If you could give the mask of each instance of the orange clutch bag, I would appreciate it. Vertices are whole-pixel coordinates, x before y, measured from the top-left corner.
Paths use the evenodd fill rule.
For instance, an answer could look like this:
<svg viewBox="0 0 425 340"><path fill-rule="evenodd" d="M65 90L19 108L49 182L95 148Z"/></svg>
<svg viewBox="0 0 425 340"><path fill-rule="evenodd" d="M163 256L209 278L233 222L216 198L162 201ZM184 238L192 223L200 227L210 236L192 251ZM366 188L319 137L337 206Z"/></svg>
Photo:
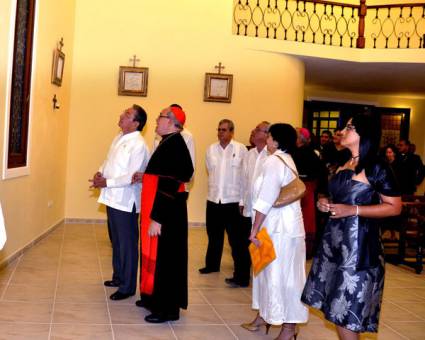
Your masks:
<svg viewBox="0 0 425 340"><path fill-rule="evenodd" d="M249 246L249 250L251 258L253 268L254 276L256 276L270 263L276 258L274 247L272 241L265 228L262 228L257 235L257 239L261 242L259 247L252 243Z"/></svg>

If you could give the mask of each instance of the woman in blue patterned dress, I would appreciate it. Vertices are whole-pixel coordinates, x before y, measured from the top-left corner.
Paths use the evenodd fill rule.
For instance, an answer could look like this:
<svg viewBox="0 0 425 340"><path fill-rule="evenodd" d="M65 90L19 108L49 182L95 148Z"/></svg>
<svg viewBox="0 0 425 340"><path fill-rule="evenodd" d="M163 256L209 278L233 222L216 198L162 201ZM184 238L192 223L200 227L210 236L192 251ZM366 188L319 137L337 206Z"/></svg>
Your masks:
<svg viewBox="0 0 425 340"><path fill-rule="evenodd" d="M378 161L377 157L380 135L380 128L377 119L367 114L359 114L349 120L343 132L341 144L351 151L351 158L339 169L329 182L329 198L319 198L317 206L320 211L329 212L330 218L325 228L322 240L315 257L302 295L303 302L322 311L326 319L335 324L340 338L345 340L358 339L361 332L377 332L384 282L384 267L382 245L380 240L379 223L380 218L398 215L401 210L401 200L393 174L385 164Z"/></svg>

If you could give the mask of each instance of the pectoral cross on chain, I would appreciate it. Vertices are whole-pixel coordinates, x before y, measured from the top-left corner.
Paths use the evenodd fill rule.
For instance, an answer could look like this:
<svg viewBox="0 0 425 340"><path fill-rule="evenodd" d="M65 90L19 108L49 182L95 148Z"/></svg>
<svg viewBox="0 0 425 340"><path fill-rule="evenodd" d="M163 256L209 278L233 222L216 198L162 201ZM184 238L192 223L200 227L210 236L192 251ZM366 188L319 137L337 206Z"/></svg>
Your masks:
<svg viewBox="0 0 425 340"><path fill-rule="evenodd" d="M130 59L130 63L131 62L133 63L133 67L136 67L136 63L140 61L140 59L137 59L136 54L135 56L134 54L132 59Z"/></svg>
<svg viewBox="0 0 425 340"><path fill-rule="evenodd" d="M221 62L219 62L218 67L216 64L215 68L218 69L218 74L221 74L221 70L225 68L224 65L223 67Z"/></svg>

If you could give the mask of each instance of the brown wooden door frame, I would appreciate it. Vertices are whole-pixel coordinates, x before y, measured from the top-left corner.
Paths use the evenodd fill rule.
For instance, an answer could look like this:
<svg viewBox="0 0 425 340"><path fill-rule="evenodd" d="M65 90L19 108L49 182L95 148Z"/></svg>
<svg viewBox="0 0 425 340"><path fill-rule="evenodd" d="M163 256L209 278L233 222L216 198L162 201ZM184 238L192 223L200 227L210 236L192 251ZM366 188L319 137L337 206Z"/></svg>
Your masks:
<svg viewBox="0 0 425 340"><path fill-rule="evenodd" d="M32 63L33 46L35 15L36 0L17 0L14 41L12 78L10 102L9 117L9 133L7 163L8 169L26 166L27 162L29 118L31 87Z"/></svg>

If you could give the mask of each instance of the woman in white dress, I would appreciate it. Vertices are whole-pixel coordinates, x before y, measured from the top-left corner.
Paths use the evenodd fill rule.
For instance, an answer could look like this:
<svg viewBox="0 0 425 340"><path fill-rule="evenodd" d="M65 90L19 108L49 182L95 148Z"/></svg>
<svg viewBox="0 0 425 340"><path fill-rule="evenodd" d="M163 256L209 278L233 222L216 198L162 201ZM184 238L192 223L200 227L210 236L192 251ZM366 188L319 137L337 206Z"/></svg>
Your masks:
<svg viewBox="0 0 425 340"><path fill-rule="evenodd" d="M270 126L267 147L269 154L264 164L262 172L255 182L253 192L253 213L254 219L250 240L258 246L259 242L256 236L260 229L265 228L272 239L277 258L253 279L252 308L259 311L256 317L251 323L242 324L242 327L250 331L258 331L264 324L267 333L270 325L282 325L281 331L277 339L281 340L296 339L296 324L308 322L308 309L302 304L300 299L306 279L305 270L306 251L305 246L305 234L301 209L299 200L283 207L272 207L279 194L281 187L291 182L295 177L294 173L288 166L297 171L290 153L294 149L297 136L295 129L291 125L279 123Z"/></svg>

